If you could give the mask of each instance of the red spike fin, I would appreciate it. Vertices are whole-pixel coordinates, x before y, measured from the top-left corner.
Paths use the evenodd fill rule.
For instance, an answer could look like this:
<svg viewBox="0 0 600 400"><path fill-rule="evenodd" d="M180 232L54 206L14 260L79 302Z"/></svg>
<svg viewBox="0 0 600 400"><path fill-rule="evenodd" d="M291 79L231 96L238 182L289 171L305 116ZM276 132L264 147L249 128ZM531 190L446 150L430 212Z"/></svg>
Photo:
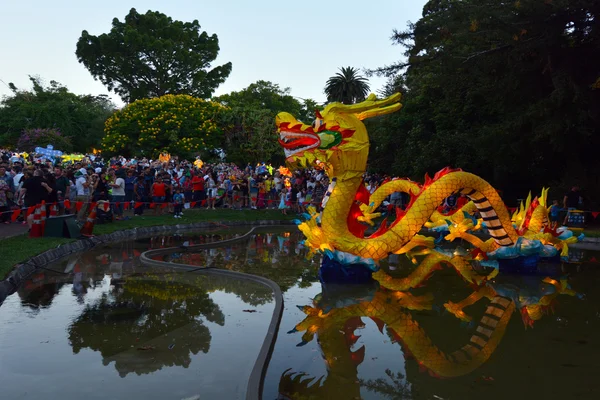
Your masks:
<svg viewBox="0 0 600 400"><path fill-rule="evenodd" d="M366 188L364 184L362 182L355 196L355 200L359 201L364 204L369 204L369 201L371 194Z"/></svg>
<svg viewBox="0 0 600 400"><path fill-rule="evenodd" d="M367 228L367 226L360 223L357 219L358 217L363 216L363 214L358 204L354 202L351 208L347 218L347 222L348 228L356 237L360 238L364 238L364 234Z"/></svg>
<svg viewBox="0 0 600 400"><path fill-rule="evenodd" d="M346 342L348 346L353 346L358 340L361 336L360 335L356 335L352 333L348 335L346 335Z"/></svg>
<svg viewBox="0 0 600 400"><path fill-rule="evenodd" d="M374 233L369 236L370 239L378 237L382 235L389 230L388 226L387 225L387 216L382 222L380 226Z"/></svg>
<svg viewBox="0 0 600 400"><path fill-rule="evenodd" d="M430 185L433 181L430 176L429 176L427 172L425 175L425 181L423 186L426 187Z"/></svg>
<svg viewBox="0 0 600 400"><path fill-rule="evenodd" d="M527 330L528 327L533 328L534 322L529 315L526 307L522 307L521 310L521 314L524 325Z"/></svg>
<svg viewBox="0 0 600 400"><path fill-rule="evenodd" d="M363 345L362 347L357 350L353 352L351 352L351 358L355 366L357 366L361 364L364 360L365 354L365 346Z"/></svg>
<svg viewBox="0 0 600 400"><path fill-rule="evenodd" d="M323 118L319 110L317 110L319 109L315 110L315 114L317 118L322 119L323 119Z"/></svg>
<svg viewBox="0 0 600 400"><path fill-rule="evenodd" d="M344 325L344 330L347 331L353 332L355 330L360 328L364 328L365 325L362 321L361 317L352 317L348 319Z"/></svg>
<svg viewBox="0 0 600 400"><path fill-rule="evenodd" d="M377 325L379 331L383 334L383 331L385 324L381 319L374 317L369 318Z"/></svg>
<svg viewBox="0 0 600 400"><path fill-rule="evenodd" d="M347 129L347 130L340 131L341 134L343 138L348 138L354 135L355 132L356 131Z"/></svg>
<svg viewBox="0 0 600 400"><path fill-rule="evenodd" d="M487 254L485 252L478 248L476 248L471 252L472 258L475 258L481 255L483 256L484 260L488 260Z"/></svg>
<svg viewBox="0 0 600 400"><path fill-rule="evenodd" d="M288 128L290 123L291 122L282 122L279 126L280 130L282 128Z"/></svg>
<svg viewBox="0 0 600 400"><path fill-rule="evenodd" d="M448 174L452 172L459 172L463 170L459 169L454 169L448 166L439 171L435 174L433 180L435 181Z"/></svg>

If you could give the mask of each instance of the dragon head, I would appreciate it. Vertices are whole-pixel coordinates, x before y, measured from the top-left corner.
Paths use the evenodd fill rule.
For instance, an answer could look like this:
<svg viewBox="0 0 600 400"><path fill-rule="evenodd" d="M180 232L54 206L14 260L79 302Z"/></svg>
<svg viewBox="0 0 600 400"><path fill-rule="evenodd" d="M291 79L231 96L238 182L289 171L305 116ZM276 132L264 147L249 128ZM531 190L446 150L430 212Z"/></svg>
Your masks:
<svg viewBox="0 0 600 400"><path fill-rule="evenodd" d="M315 165L325 168L330 176L338 176L346 172L354 172L362 174L366 168L369 145L369 139L366 128L362 121L368 118L391 113L398 110L403 106L399 102L402 95L398 93L379 101L373 93L363 102L352 105L347 105L340 103L332 103L326 106L324 110L316 113L316 119L312 125L304 124L288 113L284 112L277 114L276 123L280 137L279 142L284 149L287 162L292 165L297 164L302 166Z"/></svg>

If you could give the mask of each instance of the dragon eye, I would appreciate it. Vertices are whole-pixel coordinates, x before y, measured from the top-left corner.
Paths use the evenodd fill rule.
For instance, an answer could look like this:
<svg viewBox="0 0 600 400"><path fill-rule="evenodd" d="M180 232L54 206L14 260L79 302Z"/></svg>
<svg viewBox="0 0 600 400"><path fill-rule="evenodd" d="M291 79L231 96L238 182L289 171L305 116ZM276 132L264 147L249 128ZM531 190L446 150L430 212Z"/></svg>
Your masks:
<svg viewBox="0 0 600 400"><path fill-rule="evenodd" d="M321 128L320 127L324 125L324 121L322 119L316 118L318 119L315 119L312 125L312 126L316 132L317 131Z"/></svg>

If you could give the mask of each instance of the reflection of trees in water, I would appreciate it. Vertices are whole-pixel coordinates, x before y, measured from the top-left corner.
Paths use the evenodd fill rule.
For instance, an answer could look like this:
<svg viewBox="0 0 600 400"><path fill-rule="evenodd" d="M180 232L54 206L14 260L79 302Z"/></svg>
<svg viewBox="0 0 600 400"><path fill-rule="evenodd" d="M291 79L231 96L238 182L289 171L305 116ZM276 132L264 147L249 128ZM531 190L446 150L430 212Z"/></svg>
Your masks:
<svg viewBox="0 0 600 400"><path fill-rule="evenodd" d="M94 303L88 306L69 328L69 339L75 355L85 348L100 352L105 365L113 361L120 375L124 376L131 372L142 374L153 372L165 366L179 366L188 367L191 361L190 353L209 352L211 336L209 330L199 318L201 315L211 322L224 325L224 315L203 288L175 281L169 276L156 276L149 279L144 277L127 280L123 287L115 287Z"/></svg>
<svg viewBox="0 0 600 400"><path fill-rule="evenodd" d="M301 287L307 287L318 280L318 264L315 259L306 260L307 251L301 243L303 239L301 232L287 232L278 234L262 233L254 235L247 241L220 248L199 250L194 252L174 254L167 258L170 261L193 265L214 267L232 270L262 276L272 280L278 284L284 292L293 286L297 284ZM261 301L256 304L262 304L266 301L255 298L254 302Z"/></svg>
<svg viewBox="0 0 600 400"><path fill-rule="evenodd" d="M31 284L30 286L22 285L17 291L19 297L22 305L34 310L42 308L46 308L50 306L54 298L65 284L65 282L53 282L46 282L39 284Z"/></svg>
<svg viewBox="0 0 600 400"><path fill-rule="evenodd" d="M376 393L388 399L395 400L402 400L413 399L410 387L406 380L405 376L399 372L394 374L390 369L386 369L385 373L388 379L381 378L370 380L359 379L361 386L372 392Z"/></svg>

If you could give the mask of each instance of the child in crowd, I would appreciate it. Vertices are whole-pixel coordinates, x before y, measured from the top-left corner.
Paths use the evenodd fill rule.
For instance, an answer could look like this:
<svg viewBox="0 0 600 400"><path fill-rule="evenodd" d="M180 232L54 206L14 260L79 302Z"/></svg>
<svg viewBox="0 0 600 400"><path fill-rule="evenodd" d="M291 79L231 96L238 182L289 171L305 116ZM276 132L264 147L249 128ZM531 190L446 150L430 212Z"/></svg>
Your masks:
<svg viewBox="0 0 600 400"><path fill-rule="evenodd" d="M285 215L287 215L287 207L288 209L287 200L287 194L285 189L284 189L280 191L280 201L279 206L278 208L283 211L281 212Z"/></svg>
<svg viewBox="0 0 600 400"><path fill-rule="evenodd" d="M185 199L185 197L180 187L176 188L174 196L173 194L174 210L174 218L180 218L183 216L182 212Z"/></svg>
<svg viewBox="0 0 600 400"><path fill-rule="evenodd" d="M298 213L302 213L306 212L305 205L304 207L305 202L306 192L303 188L299 193L298 192L297 199Z"/></svg>
<svg viewBox="0 0 600 400"><path fill-rule="evenodd" d="M561 208L559 205L559 201L557 200L553 200L553 203L550 207L548 211L549 211L549 217L551 225L551 228L556 228L558 224L559 216L560 210L561 212Z"/></svg>

